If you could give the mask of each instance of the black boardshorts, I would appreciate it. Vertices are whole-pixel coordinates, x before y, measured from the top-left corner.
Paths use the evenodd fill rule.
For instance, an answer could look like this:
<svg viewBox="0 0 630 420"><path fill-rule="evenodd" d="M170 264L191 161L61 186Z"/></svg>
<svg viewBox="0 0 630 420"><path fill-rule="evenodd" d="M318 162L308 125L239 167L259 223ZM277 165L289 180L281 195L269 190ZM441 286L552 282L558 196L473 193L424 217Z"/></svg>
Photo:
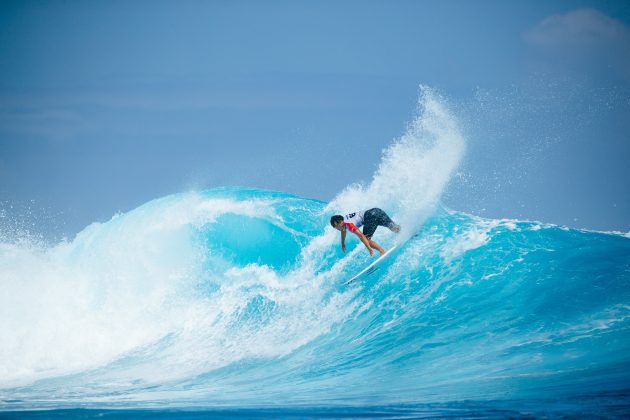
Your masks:
<svg viewBox="0 0 630 420"><path fill-rule="evenodd" d="M364 214L364 220L363 233L369 240L376 230L378 226L384 226L390 228L394 223L390 218L384 211L379 208L374 208L367 210Z"/></svg>

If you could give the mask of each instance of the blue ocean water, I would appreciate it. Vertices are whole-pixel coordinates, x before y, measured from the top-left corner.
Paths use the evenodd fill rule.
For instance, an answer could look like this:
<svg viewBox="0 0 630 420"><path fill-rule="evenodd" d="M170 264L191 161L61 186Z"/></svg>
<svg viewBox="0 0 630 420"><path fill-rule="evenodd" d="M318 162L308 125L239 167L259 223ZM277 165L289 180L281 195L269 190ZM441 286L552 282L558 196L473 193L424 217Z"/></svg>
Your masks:
<svg viewBox="0 0 630 420"><path fill-rule="evenodd" d="M438 200L463 152L462 140L448 112L430 96L420 116L401 139L385 150L381 164L369 185L350 185L329 203L280 193L237 186L177 194L154 200L104 223L92 223L71 240L48 246L25 238L3 238L0 247L0 417L41 418L76 417L275 417L388 418L470 416L492 417L544 415L627 415L630 411L630 235L577 230L531 221L486 219L444 208ZM347 287L343 283L370 262L370 256L357 240L349 237L347 253L340 251L339 234L328 225L332 213L379 205L404 227L399 235L380 227L374 238L386 248L401 244L375 273Z"/></svg>

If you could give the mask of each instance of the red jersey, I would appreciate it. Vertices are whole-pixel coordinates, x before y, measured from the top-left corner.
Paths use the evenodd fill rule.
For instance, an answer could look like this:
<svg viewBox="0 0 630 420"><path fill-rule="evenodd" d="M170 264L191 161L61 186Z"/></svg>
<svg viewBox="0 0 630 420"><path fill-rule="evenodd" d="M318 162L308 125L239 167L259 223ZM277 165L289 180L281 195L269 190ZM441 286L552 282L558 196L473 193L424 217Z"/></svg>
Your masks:
<svg viewBox="0 0 630 420"><path fill-rule="evenodd" d="M364 211L359 211L357 212L351 213L344 216L344 225L352 232L356 232L363 224L364 215Z"/></svg>

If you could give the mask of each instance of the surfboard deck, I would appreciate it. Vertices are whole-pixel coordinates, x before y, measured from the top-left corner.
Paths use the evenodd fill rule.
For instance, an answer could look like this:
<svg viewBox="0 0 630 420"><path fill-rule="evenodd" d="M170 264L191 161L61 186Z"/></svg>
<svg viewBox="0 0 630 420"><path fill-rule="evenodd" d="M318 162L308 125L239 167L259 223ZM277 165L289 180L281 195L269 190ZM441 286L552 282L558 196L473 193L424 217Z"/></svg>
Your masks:
<svg viewBox="0 0 630 420"><path fill-rule="evenodd" d="M359 278L365 275L370 275L375 272L381 267L377 265L392 253L399 245L395 245L386 252L386 253L370 264L364 269L349 280L344 283L346 285L350 284Z"/></svg>

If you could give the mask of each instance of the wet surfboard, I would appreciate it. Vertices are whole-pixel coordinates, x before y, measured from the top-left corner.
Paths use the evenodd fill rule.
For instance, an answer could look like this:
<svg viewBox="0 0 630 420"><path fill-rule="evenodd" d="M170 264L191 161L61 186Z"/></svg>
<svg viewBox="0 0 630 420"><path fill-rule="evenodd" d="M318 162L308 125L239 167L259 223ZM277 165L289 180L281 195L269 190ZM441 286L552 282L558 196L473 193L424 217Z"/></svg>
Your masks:
<svg viewBox="0 0 630 420"><path fill-rule="evenodd" d="M362 277L370 276L371 275L380 269L380 263L385 259L396 249L398 245L394 245L393 247L389 249L386 253L370 264L364 269L360 272L344 283L346 285L350 284L358 279Z"/></svg>

